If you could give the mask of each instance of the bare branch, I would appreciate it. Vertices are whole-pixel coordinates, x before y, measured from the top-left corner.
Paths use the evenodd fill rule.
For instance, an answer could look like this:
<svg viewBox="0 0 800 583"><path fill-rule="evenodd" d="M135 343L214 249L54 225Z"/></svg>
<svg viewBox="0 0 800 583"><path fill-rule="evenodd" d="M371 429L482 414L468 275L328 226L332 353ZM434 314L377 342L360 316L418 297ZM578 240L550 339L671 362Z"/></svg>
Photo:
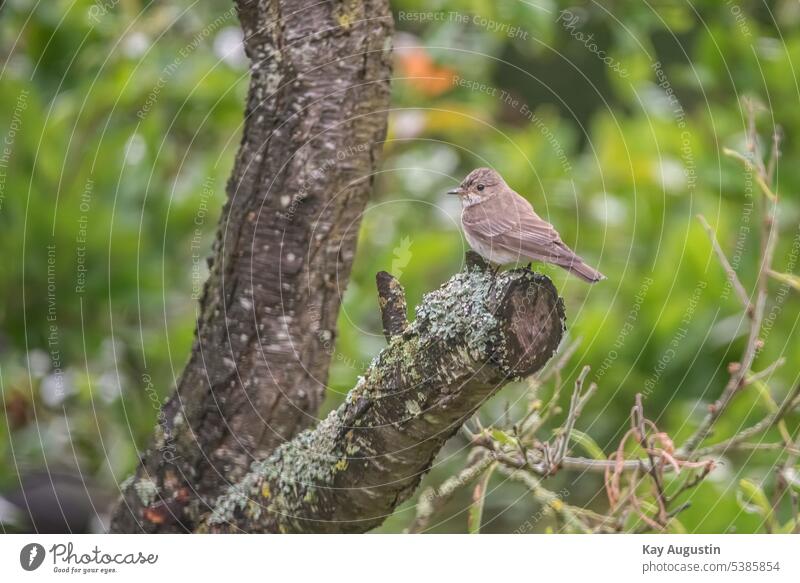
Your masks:
<svg viewBox="0 0 800 583"><path fill-rule="evenodd" d="M718 242L715 234L710 225L702 214L698 214L697 217L699 221L708 234L710 241L719 261L722 265L726 273L728 279L746 311L748 316L752 317L752 308L749 296L738 277L736 272L728 260Z"/></svg>
<svg viewBox="0 0 800 583"><path fill-rule="evenodd" d="M747 384L752 384L763 380L770 377L776 370L785 364L785 357L781 357L762 370L747 376L746 381Z"/></svg>
<svg viewBox="0 0 800 583"><path fill-rule="evenodd" d="M408 324L407 319L407 309L404 289L396 278L384 270L376 274L376 281L379 297L379 302L382 318L384 336L389 343L393 337L403 334Z"/></svg>
<svg viewBox="0 0 800 583"><path fill-rule="evenodd" d="M442 484L435 488L428 488L420 494L417 506L417 512L415 520L407 530L408 533L420 533L426 530L432 516L446 504L458 490L468 485L490 467L494 460L490 455L484 455L475 458L475 460L457 474L446 479Z"/></svg>
<svg viewBox="0 0 800 583"><path fill-rule="evenodd" d="M498 471L517 481L521 482L527 486L536 500L545 507L551 509L564 519L565 523L574 530L581 533L591 533L592 529L580 518L575 508L565 502L563 499L553 492L543 487L540 480L530 473L526 471L518 469L514 469L503 466L499 466Z"/></svg>
<svg viewBox="0 0 800 583"><path fill-rule="evenodd" d="M683 445L680 451L681 455L691 455L710 434L716 422L724 413L737 392L746 384L746 380L751 371L756 356L761 347L760 338L768 292L768 283L778 236L775 215L778 199L769 182L769 173L758 155L757 139L754 106L748 99L745 103L748 114L748 148L750 159L738 153L726 149L724 153L742 161L748 171L753 172L764 196L762 225L760 239L761 254L755 303L749 308L750 324L746 345L740 362L732 367L731 376L719 399L709 407L709 411L695 432ZM773 139L773 149L779 146L779 140ZM777 152L772 158L777 158Z"/></svg>
<svg viewBox="0 0 800 583"><path fill-rule="evenodd" d="M663 465L663 457L658 466L657 466L647 434L641 393L637 393L635 397L635 405L632 410L632 422L637 434L638 440L641 446L645 451L650 462L650 466L648 472L653 481L657 500L659 508L659 522L662 526L666 525L667 517L666 499L660 469Z"/></svg>
<svg viewBox="0 0 800 583"><path fill-rule="evenodd" d="M590 370L590 366L584 366L575 383L574 391L571 399L569 411L557 447L557 452L553 462L554 468L557 468L566 455L568 448L573 428L577 419L580 415L585 404L594 393L597 388L595 384L591 384L586 393L582 395L581 392L586 377Z"/></svg>

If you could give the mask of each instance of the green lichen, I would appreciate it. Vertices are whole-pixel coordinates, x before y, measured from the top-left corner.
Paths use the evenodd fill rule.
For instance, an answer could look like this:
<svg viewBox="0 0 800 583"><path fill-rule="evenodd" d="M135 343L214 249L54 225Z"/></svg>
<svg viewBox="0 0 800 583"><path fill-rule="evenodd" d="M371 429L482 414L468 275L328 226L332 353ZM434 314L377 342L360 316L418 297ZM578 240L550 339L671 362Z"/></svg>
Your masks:
<svg viewBox="0 0 800 583"><path fill-rule="evenodd" d="M250 499L247 504L246 514L250 519L254 520L258 520L262 514L263 506L255 500Z"/></svg>
<svg viewBox="0 0 800 583"><path fill-rule="evenodd" d="M252 511L251 501L260 499L262 503L268 503L267 509L278 521L277 528L297 531L302 529L297 521L304 513L314 509L314 502L318 500L320 489L332 486L336 474L348 468L347 444L337 438L338 430L342 425L342 409L334 411L313 430L308 430L300 434L293 440L277 449L268 459L252 464L250 471L237 485L218 499L209 521L211 525L231 522L238 511Z"/></svg>
<svg viewBox="0 0 800 583"><path fill-rule="evenodd" d="M346 30L349 29L353 22L353 15L344 13L337 16L337 21L340 26Z"/></svg>
<svg viewBox="0 0 800 583"><path fill-rule="evenodd" d="M337 22L344 30L349 30L353 24L363 17L360 3L353 0L347 0L347 1L340 3L337 8L337 12L335 15Z"/></svg>
<svg viewBox="0 0 800 583"><path fill-rule="evenodd" d="M422 411L420 405L415 400L409 400L405 402L406 410L410 415L415 417L419 415Z"/></svg>
<svg viewBox="0 0 800 583"><path fill-rule="evenodd" d="M135 473L122 481L119 486L119 490L124 493L128 488L133 483L136 478L136 477Z"/></svg>
<svg viewBox="0 0 800 583"><path fill-rule="evenodd" d="M158 495L158 486L152 479L144 478L134 483L134 489L143 506L150 506L156 499Z"/></svg>
<svg viewBox="0 0 800 583"><path fill-rule="evenodd" d="M479 358L485 356L489 348L501 341L498 333L499 323L497 317L491 312L489 306L495 303L499 293L507 283L510 277L507 273L499 274L495 280L489 272L478 270L458 273L439 289L425 295L422 303L416 308L416 320L412 326L418 331L423 344L438 341L464 340L471 353Z"/></svg>

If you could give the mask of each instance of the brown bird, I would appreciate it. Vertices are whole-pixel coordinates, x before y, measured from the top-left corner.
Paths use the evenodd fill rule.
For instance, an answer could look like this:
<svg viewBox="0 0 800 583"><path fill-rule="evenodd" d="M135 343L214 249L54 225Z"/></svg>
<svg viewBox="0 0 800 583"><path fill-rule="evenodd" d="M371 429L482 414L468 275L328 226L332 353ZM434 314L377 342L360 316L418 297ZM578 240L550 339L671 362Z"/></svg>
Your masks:
<svg viewBox="0 0 800 583"><path fill-rule="evenodd" d="M461 223L466 239L473 250L489 261L499 266L512 263L539 261L560 266L591 284L606 278L601 273L588 265L564 243L553 226L538 216L529 202L509 187L497 172L488 168L478 168L470 173L459 187L447 192L461 197L462 207Z"/></svg>

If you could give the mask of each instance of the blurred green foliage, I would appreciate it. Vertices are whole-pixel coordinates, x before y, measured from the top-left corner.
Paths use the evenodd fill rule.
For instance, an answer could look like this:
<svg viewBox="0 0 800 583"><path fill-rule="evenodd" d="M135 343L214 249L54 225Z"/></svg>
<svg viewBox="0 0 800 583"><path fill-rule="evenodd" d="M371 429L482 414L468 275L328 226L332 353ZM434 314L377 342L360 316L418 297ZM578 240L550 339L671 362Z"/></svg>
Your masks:
<svg viewBox="0 0 800 583"><path fill-rule="evenodd" d="M492 165L559 230L564 240L610 278L593 287L546 267L566 301L570 339L582 339L564 374L567 383L588 363L600 390L578 424L608 455L626 428L634 393L645 391L645 411L677 442L688 435L727 381L727 365L739 355L745 330L740 311L695 214L706 215L747 286L754 282L758 258L755 195L740 165L722 155L722 147L744 147L743 95L762 104L762 136L779 123L786 137L777 174L781 203L776 270L794 270L800 228L800 167L794 165L800 142L799 86L794 64L800 57L800 8L794 0L760 3L615 3L613 11L595 3L396 0L396 63L390 128L374 200L364 216L357 258L341 311L326 411L336 406L383 344L373 278L379 269L394 272L406 288L410 307L463 266L465 243L458 230L458 203L442 194L475 166ZM199 287L239 134L248 74L236 18L228 1L58 0L39 4L10 0L0 6L0 136L0 246L5 254L0 279L0 379L6 414L0 418L0 489L14 488L18 472L47 465L77 467L112 496L150 434L157 414L152 401L165 398L189 353ZM695 492L680 521L688 532L756 532L763 518L736 493L741 480L769 482L774 451L733 455ZM766 313L773 315L756 371L784 355L788 363L768 380L769 390L778 401L798 379L798 297L790 291L777 300L777 282ZM495 473L487 489L483 532L558 530L551 518L532 521L540 509L522 487ZM569 501L602 511L606 504L600 477L563 473L552 480L552 489L569 491ZM755 391L745 391L718 425L720 439L766 414L765 404ZM524 408L525 384L509 386L480 412L486 426ZM424 483L435 484L464 466L467 443L457 437L449 443ZM467 531L467 491L449 505L436 531ZM387 521L382 530L401 531L413 517L413 500Z"/></svg>

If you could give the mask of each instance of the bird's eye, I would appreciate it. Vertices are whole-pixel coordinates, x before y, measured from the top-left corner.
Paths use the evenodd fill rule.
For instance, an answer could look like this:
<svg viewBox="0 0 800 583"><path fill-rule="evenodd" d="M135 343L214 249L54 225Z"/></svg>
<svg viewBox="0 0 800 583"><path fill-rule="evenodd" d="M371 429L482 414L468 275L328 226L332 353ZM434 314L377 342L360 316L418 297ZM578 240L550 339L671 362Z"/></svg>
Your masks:
<svg viewBox="0 0 800 583"><path fill-rule="evenodd" d="M483 191L485 187L483 184L478 184L477 186L477 190L479 191Z"/></svg>

